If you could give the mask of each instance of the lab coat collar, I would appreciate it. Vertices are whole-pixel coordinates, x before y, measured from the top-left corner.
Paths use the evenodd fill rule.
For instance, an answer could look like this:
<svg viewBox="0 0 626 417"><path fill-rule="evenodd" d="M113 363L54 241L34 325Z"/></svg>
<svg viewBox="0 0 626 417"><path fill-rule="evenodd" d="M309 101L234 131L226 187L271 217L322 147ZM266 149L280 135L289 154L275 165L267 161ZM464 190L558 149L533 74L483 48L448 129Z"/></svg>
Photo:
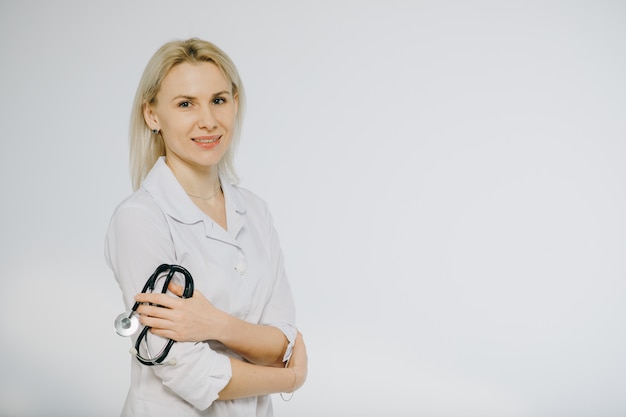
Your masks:
<svg viewBox="0 0 626 417"><path fill-rule="evenodd" d="M160 157L144 180L142 187L151 195L166 214L179 222L186 224L204 223L205 233L207 237L218 239L237 246L235 238L246 222L245 215L247 210L244 202L236 188L220 175L220 180L225 200L227 223L228 231L226 231L216 223L193 203L165 162L165 157Z"/></svg>

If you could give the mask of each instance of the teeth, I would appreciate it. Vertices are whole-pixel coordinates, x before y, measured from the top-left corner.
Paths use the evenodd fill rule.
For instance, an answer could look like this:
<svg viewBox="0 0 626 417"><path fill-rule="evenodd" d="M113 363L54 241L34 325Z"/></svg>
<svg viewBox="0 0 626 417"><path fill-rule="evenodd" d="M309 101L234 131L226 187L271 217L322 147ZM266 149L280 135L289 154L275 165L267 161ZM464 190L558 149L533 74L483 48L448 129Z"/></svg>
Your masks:
<svg viewBox="0 0 626 417"><path fill-rule="evenodd" d="M194 139L194 141L201 143L213 143L217 141L219 139L217 138L213 139L207 140L202 140Z"/></svg>

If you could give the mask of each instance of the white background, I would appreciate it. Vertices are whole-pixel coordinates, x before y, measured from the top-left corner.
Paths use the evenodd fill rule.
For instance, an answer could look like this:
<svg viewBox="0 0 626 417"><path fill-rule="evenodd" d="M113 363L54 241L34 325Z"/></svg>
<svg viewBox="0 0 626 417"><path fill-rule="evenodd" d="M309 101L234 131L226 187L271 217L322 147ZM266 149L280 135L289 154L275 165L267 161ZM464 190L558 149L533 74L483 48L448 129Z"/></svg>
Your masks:
<svg viewBox="0 0 626 417"><path fill-rule="evenodd" d="M276 416L482 416L625 416L626 404L626 3L618 1L457 2L443 1L187 1L27 2L3 0L0 4L1 251L0 332L0 416L5 417L55 416L110 417L119 414L128 385L129 341L114 334L113 320L123 309L120 292L103 259L103 237L113 209L129 192L127 135L130 106L140 74L152 53L165 41L196 36L215 42L234 59L244 80L249 104L237 165L243 184L269 202L281 239L310 359L309 380L288 404L275 397Z"/></svg>

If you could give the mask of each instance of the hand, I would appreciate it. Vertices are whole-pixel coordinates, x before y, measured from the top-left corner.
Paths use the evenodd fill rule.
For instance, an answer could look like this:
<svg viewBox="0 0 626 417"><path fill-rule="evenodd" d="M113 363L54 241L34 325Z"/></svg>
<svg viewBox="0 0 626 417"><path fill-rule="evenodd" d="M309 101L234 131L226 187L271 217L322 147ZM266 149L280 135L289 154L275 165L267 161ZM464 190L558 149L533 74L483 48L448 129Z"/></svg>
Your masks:
<svg viewBox="0 0 626 417"><path fill-rule="evenodd" d="M156 305L140 304L137 310L140 322L145 326L150 326L152 334L180 342L196 342L208 340L219 340L222 329L227 319L226 314L212 305L200 291L195 290L191 298L182 299L183 286L170 282L168 288L177 298L167 294L157 293L140 293L135 296L135 301L142 303L150 303Z"/></svg>
<svg viewBox="0 0 626 417"><path fill-rule="evenodd" d="M308 356L302 334L298 331L291 357L286 368L293 368L296 372L296 378L293 390L294 391L300 388L306 380L308 371Z"/></svg>

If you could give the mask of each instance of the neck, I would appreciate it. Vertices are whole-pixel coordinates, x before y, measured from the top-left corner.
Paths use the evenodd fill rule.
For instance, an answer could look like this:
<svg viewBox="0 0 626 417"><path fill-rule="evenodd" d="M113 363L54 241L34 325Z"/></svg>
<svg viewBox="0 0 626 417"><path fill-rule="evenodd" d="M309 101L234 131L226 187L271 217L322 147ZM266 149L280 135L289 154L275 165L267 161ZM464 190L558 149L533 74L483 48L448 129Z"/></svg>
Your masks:
<svg viewBox="0 0 626 417"><path fill-rule="evenodd" d="M166 157L166 163L187 194L195 200L210 200L221 194L221 186L216 166L205 167L205 169L197 170L187 165L170 163Z"/></svg>
<svg viewBox="0 0 626 417"><path fill-rule="evenodd" d="M198 195L191 193L187 191L186 192L188 196L194 199L203 200L210 200L220 195L221 191L221 186L219 182L219 180L215 188L211 194L209 195Z"/></svg>

